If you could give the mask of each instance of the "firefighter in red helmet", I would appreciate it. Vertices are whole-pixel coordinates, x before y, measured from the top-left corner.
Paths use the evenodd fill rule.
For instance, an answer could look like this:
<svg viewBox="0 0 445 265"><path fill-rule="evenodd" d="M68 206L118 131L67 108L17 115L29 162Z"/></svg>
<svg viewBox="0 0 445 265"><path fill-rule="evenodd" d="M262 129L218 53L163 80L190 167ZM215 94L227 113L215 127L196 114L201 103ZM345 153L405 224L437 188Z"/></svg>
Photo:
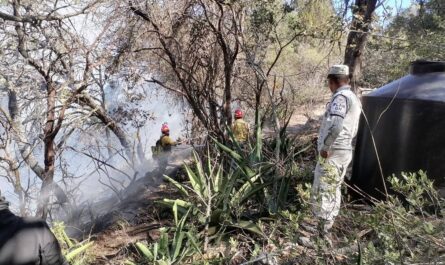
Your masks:
<svg viewBox="0 0 445 265"><path fill-rule="evenodd" d="M178 144L174 141L172 139L170 136L170 131L169 127L167 123L164 123L161 128L161 132L162 134L160 139L160 143L164 152L171 152L173 146L177 145Z"/></svg>
<svg viewBox="0 0 445 265"><path fill-rule="evenodd" d="M246 143L248 141L249 133L249 127L248 123L244 121L243 116L244 118L244 112L240 109L238 109L234 111L235 120L232 126L232 131L235 139L238 143L242 145Z"/></svg>
<svg viewBox="0 0 445 265"><path fill-rule="evenodd" d="M160 170L163 171L167 168L168 162L168 157L172 150L172 147L177 145L177 144L170 136L170 131L169 127L167 123L163 123L161 127L161 136L160 138L156 143L155 147L152 148L153 157L158 160L159 164Z"/></svg>

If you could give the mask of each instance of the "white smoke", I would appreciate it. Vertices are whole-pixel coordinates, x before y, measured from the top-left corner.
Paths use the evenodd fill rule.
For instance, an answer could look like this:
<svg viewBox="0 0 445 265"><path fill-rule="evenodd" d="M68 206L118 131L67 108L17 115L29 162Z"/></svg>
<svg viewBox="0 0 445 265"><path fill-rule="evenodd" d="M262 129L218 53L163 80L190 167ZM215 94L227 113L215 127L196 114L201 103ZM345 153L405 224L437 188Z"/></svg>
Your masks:
<svg viewBox="0 0 445 265"><path fill-rule="evenodd" d="M128 161L117 138L111 132L108 140L103 130L75 132L68 138L66 145L73 149L65 149L57 161L56 166L63 165L63 172L58 168L56 168L55 181L70 193L73 192L75 196L74 200L77 205L95 202L116 194L109 186L113 186L119 190L128 185L137 172L137 178L142 177L158 165L151 158L151 148L160 137L160 130L162 123L167 122L171 130L172 139L183 137L184 133L185 112L183 106L172 100L171 96L161 91L156 91L152 87L140 85L128 90L124 86L114 87L108 86L105 95L106 108L111 111L120 107L130 111L134 109L150 113L144 124L139 130L139 137L145 160L139 161ZM14 192L12 184L1 178L0 183L0 188L5 197L11 202L11 208L17 212L19 205L18 197ZM20 171L22 183L37 182L32 191L33 195L38 197L40 182L34 173L23 163ZM128 138L136 144L139 140L137 138L137 129L129 122L121 125L127 134ZM35 148L34 153L38 159L42 159L43 155L41 148ZM145 95L141 100L132 100L132 96ZM109 157L109 146L113 152L113 156ZM92 159L89 155L93 156L105 163ZM70 174L69 178L63 178L66 174ZM36 206L34 202L31 206L34 210ZM7 110L7 105L2 107Z"/></svg>

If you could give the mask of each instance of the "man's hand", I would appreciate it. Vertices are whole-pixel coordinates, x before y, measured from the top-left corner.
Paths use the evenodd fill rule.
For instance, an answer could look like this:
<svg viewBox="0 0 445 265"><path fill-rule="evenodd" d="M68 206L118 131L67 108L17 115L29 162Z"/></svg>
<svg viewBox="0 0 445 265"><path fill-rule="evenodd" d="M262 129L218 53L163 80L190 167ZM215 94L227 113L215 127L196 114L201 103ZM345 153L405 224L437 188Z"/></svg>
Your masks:
<svg viewBox="0 0 445 265"><path fill-rule="evenodd" d="M320 150L320 155L321 157L326 159L327 158L329 157L329 152L324 150L322 150L321 152Z"/></svg>

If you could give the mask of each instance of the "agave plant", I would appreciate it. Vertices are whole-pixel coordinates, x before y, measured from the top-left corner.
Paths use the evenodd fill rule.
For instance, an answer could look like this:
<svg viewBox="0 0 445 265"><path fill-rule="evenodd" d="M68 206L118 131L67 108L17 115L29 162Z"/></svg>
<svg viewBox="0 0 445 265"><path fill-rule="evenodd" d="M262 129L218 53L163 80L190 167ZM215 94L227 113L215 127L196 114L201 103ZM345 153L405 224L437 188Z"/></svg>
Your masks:
<svg viewBox="0 0 445 265"><path fill-rule="evenodd" d="M189 166L185 164L185 169L190 183L180 183L167 176L163 176L178 189L177 190L183 194L185 199L174 199L176 200L164 199L160 203L173 209L174 217L176 221L178 218L175 213L182 214L189 212L206 227L205 231L213 231L224 230L227 226L244 228L261 235L263 234L257 225L247 220L239 220L236 213L253 195L264 187L264 184L259 181L259 175L250 169L247 165L243 165L241 170L231 171L227 172L223 170L223 163L213 161L208 154L204 163L195 152L193 169Z"/></svg>
<svg viewBox="0 0 445 265"><path fill-rule="evenodd" d="M203 250L206 251L211 239L218 239L227 229L234 228L249 231L259 236L266 237L253 215L260 216L264 214L275 213L286 204L291 177L295 172L295 159L310 147L306 147L302 150L295 144L295 140L286 136L285 129L278 141L263 141L261 137L261 127L256 129L257 136L253 146L243 150L229 130L233 142L230 146L213 139L216 148L211 151L209 146L206 154L199 156L195 151L193 165L184 165L188 182L181 183L167 176L164 176L167 181L174 185L183 196L178 199L165 199L159 202L173 210L173 215L176 223L188 214L198 227L199 231L198 237L203 240ZM273 160L270 154L279 149L279 157L282 161ZM151 251L154 257L154 251L160 248L153 244Z"/></svg>
<svg viewBox="0 0 445 265"><path fill-rule="evenodd" d="M174 227L174 235L172 240L170 242L168 235L169 229L165 228L160 228L160 239L155 243L149 245L139 242L135 244L136 247L141 254L143 258L148 264L163 265L167 265L180 264L186 258L197 252L200 252L200 247L197 239L191 231L186 231L184 227L188 214L187 212L180 220L176 219L178 215L177 208L174 208L176 227Z"/></svg>
<svg viewBox="0 0 445 265"><path fill-rule="evenodd" d="M223 153L228 155L238 170L235 174L239 175L248 182L254 177L254 180L262 184L261 189L252 189L262 193L260 197L265 199L269 213L276 214L280 208L285 207L287 202L291 178L298 174L295 159L310 149L312 145L309 143L304 146L297 144L296 138L287 135L285 126L281 130L279 139L275 138L265 141L261 136L261 127L256 128L256 136L255 145L248 150L252 150L246 154L241 151L239 146L231 133L228 134L232 137L233 145L230 147L221 143L214 139L214 141Z"/></svg>
<svg viewBox="0 0 445 265"><path fill-rule="evenodd" d="M70 264L77 265L90 264L91 260L91 256L89 255L88 251L95 243L89 240L86 240L82 242L78 242L73 239L69 238L65 231L65 226L63 222L55 222L52 228L53 232L62 247L62 251L65 257Z"/></svg>

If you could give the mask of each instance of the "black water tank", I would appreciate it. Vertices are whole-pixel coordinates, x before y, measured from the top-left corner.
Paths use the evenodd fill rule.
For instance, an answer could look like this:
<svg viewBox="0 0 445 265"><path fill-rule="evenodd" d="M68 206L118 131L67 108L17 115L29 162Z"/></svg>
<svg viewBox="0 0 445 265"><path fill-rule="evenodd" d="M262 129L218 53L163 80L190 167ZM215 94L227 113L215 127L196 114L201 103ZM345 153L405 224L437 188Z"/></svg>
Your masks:
<svg viewBox="0 0 445 265"><path fill-rule="evenodd" d="M370 133L374 136L375 144L385 178L393 174L399 174L403 172L415 172L421 169L426 171L429 176L439 188L445 186L445 62L417 61L411 64L410 74L400 79L390 83L376 90L362 98L363 110L357 140L351 183L370 195L377 198L383 198L383 182L378 165L376 153ZM366 115L368 124L363 116Z"/></svg>

